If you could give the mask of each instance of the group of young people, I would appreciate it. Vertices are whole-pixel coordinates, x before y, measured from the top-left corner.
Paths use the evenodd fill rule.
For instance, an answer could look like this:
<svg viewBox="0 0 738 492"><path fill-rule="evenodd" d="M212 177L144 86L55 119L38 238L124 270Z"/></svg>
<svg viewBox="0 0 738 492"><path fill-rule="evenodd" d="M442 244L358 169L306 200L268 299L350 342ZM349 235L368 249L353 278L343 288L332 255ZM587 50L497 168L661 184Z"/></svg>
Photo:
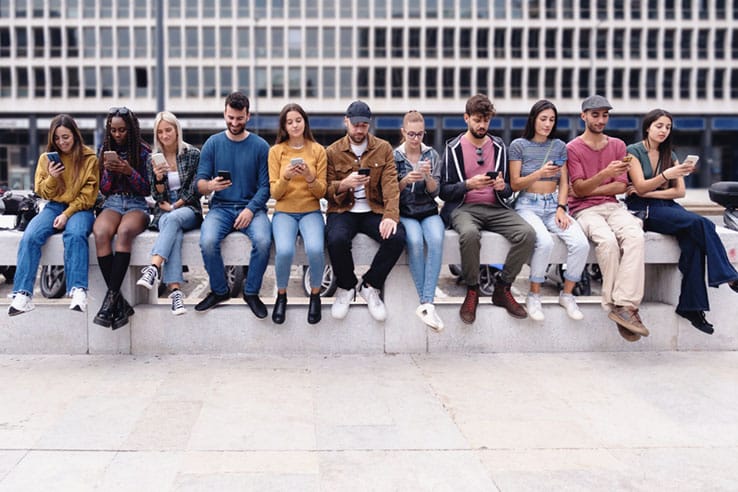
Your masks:
<svg viewBox="0 0 738 492"><path fill-rule="evenodd" d="M548 100L540 100L531 108L523 135L507 145L488 130L497 110L485 94L468 98L464 113L467 130L446 142L442 155L424 143L425 123L422 114L412 110L403 116L400 144L396 147L370 133L372 113L365 101L354 101L345 112L346 135L326 148L315 141L305 109L293 102L282 109L274 146L245 129L251 115L248 97L237 91L225 98L225 131L212 135L199 150L183 141L181 124L171 112L161 112L155 118L153 150L142 138L137 118L128 107L110 109L103 144L97 154L85 145L73 118L62 114L52 120L46 151L38 160L34 190L49 203L30 223L20 244L10 316L32 310L33 286L43 244L50 235L62 230L70 309L86 310L88 235L94 233L98 263L108 289L94 322L115 329L125 325L135 310L119 291L129 265L133 239L150 225L146 196L151 195L157 204L151 226L160 230L148 265L136 283L151 290L161 281L169 287L173 314L183 314L181 242L184 232L199 228L203 263L209 277L210 291L194 310L204 312L230 298L221 251L222 239L235 230L248 235L252 247L242 296L257 319L269 314L258 294L274 243L277 296L271 313L274 324L286 321L287 287L298 235L302 238L311 273L307 323L319 323L322 313L320 290L326 248L338 288L330 312L335 319L345 318L357 293L365 299L370 315L379 322L387 318L382 292L386 279L405 247L419 300L416 316L437 332L445 326L433 305L441 266L445 228L458 231L462 277L468 289L458 315L464 323L474 323L479 302L479 265L482 230L498 232L512 244L497 276L491 302L515 317L544 321L540 292L553 246L552 233L560 237L567 246L566 270L559 302L572 320L583 319L572 290L583 274L591 240L602 272L602 304L625 340L635 341L648 334L638 310L644 291L644 229L677 236L681 252L682 287L676 312L706 334L714 331L704 314L709 308L705 278L712 287L727 283L738 292L738 273L730 263L712 222L683 208L673 200L685 195L684 176L695 170L695 161L678 162L672 141L673 116L661 109L644 116L642 139L629 146L604 132L612 107L603 96L588 97L581 106L585 132L567 144L556 138L557 108ZM361 231L380 244L370 266L360 279L356 276L351 246L354 236ZM530 264L530 288L523 308L509 289L525 263ZM92 212L99 192L105 198L96 218ZM200 196L210 196L208 212L203 219ZM271 196L276 202L271 222L267 214L267 201ZM324 197L328 204L325 220L319 202ZM617 200L625 193L627 209Z"/></svg>

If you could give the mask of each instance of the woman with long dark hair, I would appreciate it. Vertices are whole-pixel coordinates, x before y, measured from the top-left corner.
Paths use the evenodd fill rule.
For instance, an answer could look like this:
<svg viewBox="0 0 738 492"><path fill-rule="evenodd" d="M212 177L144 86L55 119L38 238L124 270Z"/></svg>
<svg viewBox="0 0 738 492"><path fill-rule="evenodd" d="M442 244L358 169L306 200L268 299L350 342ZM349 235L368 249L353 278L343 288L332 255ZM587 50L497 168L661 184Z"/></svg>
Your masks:
<svg viewBox="0 0 738 492"><path fill-rule="evenodd" d="M730 262L712 221L685 209L674 200L685 196L684 177L695 170L695 162L687 161L680 163L674 151L672 142L673 116L663 109L654 109L644 116L642 126L642 140L627 147L628 155L637 160L638 165L630 165L629 176L633 184L626 189L628 208L643 219L645 230L676 236L681 250L679 268L682 273L681 290L676 310L678 315L690 321L693 326L709 335L714 332L713 325L707 321L704 312L710 310L705 278L705 260L707 260L707 270L708 286L715 287L727 282L734 291L738 292L738 273Z"/></svg>
<svg viewBox="0 0 738 492"><path fill-rule="evenodd" d="M149 213L146 197L151 193L146 167L151 152L149 145L142 139L138 119L130 109L125 107L110 108L106 119L105 134L99 158L101 175L100 190L105 198L102 211L98 215L93 227L99 267L108 289L101 307L94 319L94 323L114 329L124 326L134 312L132 307L119 292L130 262L132 244L135 237L145 230L149 222ZM116 237L114 252L111 240Z"/></svg>
<svg viewBox="0 0 738 492"><path fill-rule="evenodd" d="M39 157L36 169L34 187L36 193L48 202L39 214L30 221L19 244L13 291L13 300L8 310L9 315L14 316L33 309L32 294L43 245L52 234L61 231L64 245L64 262L67 292L72 299L69 309L85 312L87 305L88 272L89 254L88 239L94 220L93 209L98 193L99 172L97 158L93 150L85 145L80 130L72 117L66 114L59 114L51 120L46 151Z"/></svg>
<svg viewBox="0 0 738 492"><path fill-rule="evenodd" d="M286 292L298 231L302 237L310 269L310 283L311 289L307 317L308 323L313 324L321 321L321 310L320 289L324 267L324 222L319 201L325 194L327 185L326 179L327 163L325 148L314 140L306 112L299 104L289 103L280 112L278 132L275 145L269 151L268 164L271 196L276 200L275 211L272 221L272 228L275 250L275 267L278 293L272 315L273 322L280 324L284 322L287 302Z"/></svg>
<svg viewBox="0 0 738 492"><path fill-rule="evenodd" d="M575 320L581 320L583 316L573 295L573 288L581 278L589 250L589 242L578 224L568 213L568 199L567 148L563 141L554 137L558 115L555 105L547 100L539 100L531 108L522 138L515 139L510 146L510 172L512 189L519 192L514 209L536 230L536 242L530 263L530 288L526 303L528 313L532 319L539 321L544 319L540 297L540 291L554 244L550 232L558 235L566 244L568 251L563 289L559 296L559 304L566 309L568 316Z"/></svg>

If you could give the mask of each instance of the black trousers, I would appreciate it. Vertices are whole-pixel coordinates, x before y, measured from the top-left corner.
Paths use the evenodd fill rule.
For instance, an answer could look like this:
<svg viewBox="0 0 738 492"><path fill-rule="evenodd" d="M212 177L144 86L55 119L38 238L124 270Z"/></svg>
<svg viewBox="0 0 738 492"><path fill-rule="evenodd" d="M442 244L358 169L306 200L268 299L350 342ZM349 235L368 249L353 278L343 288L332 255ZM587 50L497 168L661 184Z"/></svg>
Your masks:
<svg viewBox="0 0 738 492"><path fill-rule="evenodd" d="M401 223L397 223L397 229L395 234L386 239L382 239L378 228L383 216L372 212L358 213L345 212L341 213L328 213L326 224L326 243L337 286L347 290L355 287L358 281L354 271L354 263L352 253L352 241L358 232L364 233L381 244L374 257L370 268L363 277L364 281L373 287L382 289L386 279L405 247L405 231Z"/></svg>

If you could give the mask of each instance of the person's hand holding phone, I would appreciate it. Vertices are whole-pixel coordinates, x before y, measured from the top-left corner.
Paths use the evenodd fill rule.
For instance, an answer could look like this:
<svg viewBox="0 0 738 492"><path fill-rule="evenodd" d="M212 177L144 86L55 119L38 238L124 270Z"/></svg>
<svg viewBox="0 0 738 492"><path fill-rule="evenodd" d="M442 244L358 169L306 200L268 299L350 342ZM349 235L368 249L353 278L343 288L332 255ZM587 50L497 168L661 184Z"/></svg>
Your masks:
<svg viewBox="0 0 738 492"><path fill-rule="evenodd" d="M553 161L549 159L538 171L539 179L544 178L548 178L553 177L559 174L561 170L560 166Z"/></svg>
<svg viewBox="0 0 738 492"><path fill-rule="evenodd" d="M284 177L289 180L296 176L300 175L304 175L305 169L306 167L303 157L291 158L289 165L285 169L283 173Z"/></svg>
<svg viewBox="0 0 738 492"><path fill-rule="evenodd" d="M232 184L230 171L224 170L218 170L216 177L209 182L209 188L211 192L213 191L217 192L223 190L227 188Z"/></svg>
<svg viewBox="0 0 738 492"><path fill-rule="evenodd" d="M56 178L62 175L65 169L65 167L60 158L58 152L47 152L48 166L48 171L50 175Z"/></svg>
<svg viewBox="0 0 738 492"><path fill-rule="evenodd" d="M610 178L615 178L625 173L629 170L631 157L627 156L619 160L611 161L605 169L606 172Z"/></svg>
<svg viewBox="0 0 738 492"><path fill-rule="evenodd" d="M490 171L485 174L491 181L491 185L494 190L500 191L504 189L505 185L504 181L500 172L496 171Z"/></svg>
<svg viewBox="0 0 738 492"><path fill-rule="evenodd" d="M126 160L121 160L116 151L104 151L104 168L110 172L113 172L130 176L134 172Z"/></svg>
<svg viewBox="0 0 738 492"><path fill-rule="evenodd" d="M681 176L687 176L692 173L696 169L697 163L700 157L696 155L687 155L682 165L686 166L686 172Z"/></svg>

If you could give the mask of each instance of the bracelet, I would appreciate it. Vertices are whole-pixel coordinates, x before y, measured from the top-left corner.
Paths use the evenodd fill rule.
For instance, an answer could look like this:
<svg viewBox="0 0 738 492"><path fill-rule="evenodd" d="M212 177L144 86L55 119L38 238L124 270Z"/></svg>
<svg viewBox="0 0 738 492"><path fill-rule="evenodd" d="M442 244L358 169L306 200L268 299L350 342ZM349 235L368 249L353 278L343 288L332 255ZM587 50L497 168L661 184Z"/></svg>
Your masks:
<svg viewBox="0 0 738 492"><path fill-rule="evenodd" d="M566 212L568 212L568 205L561 204L557 204L557 209L560 208L564 210Z"/></svg>
<svg viewBox="0 0 738 492"><path fill-rule="evenodd" d="M663 171L660 173L661 177L665 180L664 181L668 182L669 180L665 175Z"/></svg>

